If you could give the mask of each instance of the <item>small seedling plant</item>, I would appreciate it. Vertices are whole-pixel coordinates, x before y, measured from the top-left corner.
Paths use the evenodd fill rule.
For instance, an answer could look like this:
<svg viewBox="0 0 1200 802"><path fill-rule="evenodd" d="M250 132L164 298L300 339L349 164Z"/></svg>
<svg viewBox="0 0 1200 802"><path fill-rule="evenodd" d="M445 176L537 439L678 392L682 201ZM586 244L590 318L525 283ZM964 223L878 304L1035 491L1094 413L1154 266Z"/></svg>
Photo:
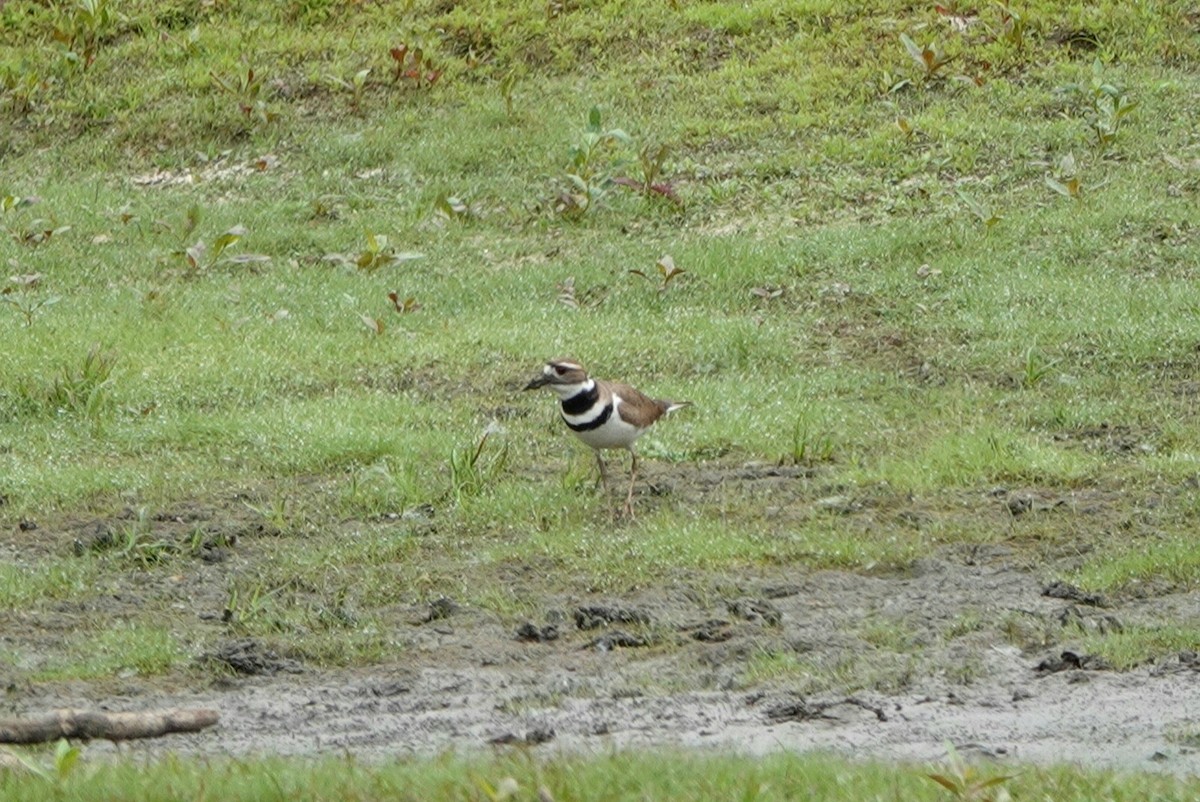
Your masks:
<svg viewBox="0 0 1200 802"><path fill-rule="evenodd" d="M76 0L75 2L62 5L59 20L52 35L54 39L65 47L64 57L68 63L82 70L87 70L94 62L101 43L115 27L118 21L118 16L109 0Z"/></svg>
<svg viewBox="0 0 1200 802"><path fill-rule="evenodd" d="M27 328L32 326L37 315L44 309L59 302L62 297L54 295L47 296L36 293L45 277L42 273L29 274L10 276L9 281L0 292L0 301L16 310L24 319L24 324Z"/></svg>
<svg viewBox="0 0 1200 802"><path fill-rule="evenodd" d="M1002 221L1003 217L990 207L971 197L960 190L957 195L973 216L983 224L986 234L990 234L993 228Z"/></svg>
<svg viewBox="0 0 1200 802"><path fill-rule="evenodd" d="M1006 2L997 2L1000 14L1001 28L1001 38L1018 50L1022 50L1025 42L1026 23L1025 18Z"/></svg>
<svg viewBox="0 0 1200 802"><path fill-rule="evenodd" d="M410 314L420 309L421 305L414 296L409 296L402 298L398 292L393 291L386 294L392 305L395 312L399 314Z"/></svg>
<svg viewBox="0 0 1200 802"><path fill-rule="evenodd" d="M434 207L437 214L444 219L462 222L472 220L477 217L475 210L465 201L456 195L440 194L435 202Z"/></svg>
<svg viewBox="0 0 1200 802"><path fill-rule="evenodd" d="M347 79L334 75L327 75L326 80L330 86L344 91L350 95L350 106L356 111L360 110L365 90L367 86L367 80L371 71L370 67L356 71L351 78Z"/></svg>
<svg viewBox="0 0 1200 802"><path fill-rule="evenodd" d="M1082 203L1084 195L1084 187L1082 179L1079 174L1077 164L1073 154L1067 153L1059 162L1056 175L1046 174L1045 179L1046 185L1054 192L1077 203ZM1104 184L1099 184L1090 188L1095 190Z"/></svg>
<svg viewBox="0 0 1200 802"><path fill-rule="evenodd" d="M787 455L793 465L809 465L821 462L827 462L832 459L834 451L834 443L832 435L813 426L811 422L802 417L797 420L792 429L791 446L790 451Z"/></svg>
<svg viewBox="0 0 1200 802"><path fill-rule="evenodd" d="M268 125L279 116L268 108L263 90L264 76L249 66L244 75L240 74L232 78L225 78L211 71L210 76L215 86L227 94L233 96L243 117Z"/></svg>
<svg viewBox="0 0 1200 802"><path fill-rule="evenodd" d="M89 350L80 364L63 364L52 379L45 380L30 376L18 379L15 392L20 407L30 414L52 416L70 415L79 417L90 422L94 433L99 432L106 414L112 409L111 379L118 355L96 343Z"/></svg>
<svg viewBox="0 0 1200 802"><path fill-rule="evenodd" d="M1084 98L1086 117L1098 150L1106 150L1114 144L1126 118L1137 108L1138 102L1130 97L1126 90L1108 79L1105 74L1105 68L1100 59L1095 59L1092 64L1090 81L1086 84L1077 83L1065 85L1058 91Z"/></svg>
<svg viewBox="0 0 1200 802"><path fill-rule="evenodd" d="M372 273L384 267L403 262L423 258L424 254L416 252L400 252L390 245L388 237L383 234L366 232L366 247L357 253L332 253L325 255L324 260L346 265L352 265L359 270Z"/></svg>
<svg viewBox="0 0 1200 802"><path fill-rule="evenodd" d="M1040 352L1035 346L1031 346L1024 354L1021 382L1022 387L1026 389L1032 389L1043 383L1056 369L1061 360L1049 358Z"/></svg>
<svg viewBox="0 0 1200 802"><path fill-rule="evenodd" d="M414 296L401 297L400 293L392 291L387 293L387 297L394 311L398 314L405 315L413 313L420 309L421 305ZM361 314L359 318L369 333L376 336L382 336L387 328L383 320L367 314Z"/></svg>
<svg viewBox="0 0 1200 802"><path fill-rule="evenodd" d="M42 218L27 220L21 210L34 206L39 201L38 197L9 195L0 197L0 219L5 220L4 229L17 244L33 247L43 245L53 238L70 230L70 225L59 225L52 215L50 219Z"/></svg>
<svg viewBox="0 0 1200 802"><path fill-rule="evenodd" d="M646 144L639 150L638 159L641 174L639 178L619 177L614 179L614 183L634 189L647 198L662 198L682 206L682 202L671 183L661 180L665 162L670 152L670 146L663 144Z"/></svg>
<svg viewBox="0 0 1200 802"><path fill-rule="evenodd" d="M630 274L639 276L654 284L656 289L660 293L665 293L673 280L688 271L676 266L673 259L670 255L665 255L656 262L655 266L657 273L657 277L650 275L639 269L630 269Z"/></svg>
<svg viewBox="0 0 1200 802"><path fill-rule="evenodd" d="M577 219L593 209L614 183L613 174L620 164L613 154L622 145L629 145L633 139L621 128L604 128L600 106L594 106L589 110L586 126L569 152L569 164L566 175L571 189L560 195L555 207L559 214L569 219Z"/></svg>
<svg viewBox="0 0 1200 802"><path fill-rule="evenodd" d="M244 253L230 255L226 253L230 248L240 242L248 232L246 228L240 225L235 225L216 237L210 244L198 239L192 246L175 251L175 255L184 257L190 274L194 274L223 265L240 265L270 261L270 257L264 254Z"/></svg>
<svg viewBox="0 0 1200 802"><path fill-rule="evenodd" d="M381 320L365 313L360 315L360 320L367 331L374 336L382 336L386 329L386 324Z"/></svg>
<svg viewBox="0 0 1200 802"><path fill-rule="evenodd" d="M933 44L927 45L919 45L906 34L901 33L899 38L906 52L922 71L922 76L926 81L936 78L941 70L955 58L954 56L947 56Z"/></svg>
<svg viewBox="0 0 1200 802"><path fill-rule="evenodd" d="M56 742L52 759L49 766L43 764L31 756L9 749L2 750L4 754L22 766L26 771L53 786L61 786L77 767L82 753L80 747L72 746L67 739L61 738Z"/></svg>
<svg viewBox="0 0 1200 802"><path fill-rule="evenodd" d="M32 196L25 196L8 195L4 196L0 196L0 214L6 215L16 210L29 207L37 203L39 198Z"/></svg>
<svg viewBox="0 0 1200 802"><path fill-rule="evenodd" d="M1006 802L1011 796L1003 786L1013 777L1004 775L985 775L978 769L966 763L951 746L946 770L924 775L946 790L951 798L963 802Z"/></svg>
<svg viewBox="0 0 1200 802"><path fill-rule="evenodd" d="M442 70L436 69L420 47L411 48L404 43L390 49L389 54L393 63L393 83L399 85L406 83L417 89L433 87L439 80L442 75Z"/></svg>

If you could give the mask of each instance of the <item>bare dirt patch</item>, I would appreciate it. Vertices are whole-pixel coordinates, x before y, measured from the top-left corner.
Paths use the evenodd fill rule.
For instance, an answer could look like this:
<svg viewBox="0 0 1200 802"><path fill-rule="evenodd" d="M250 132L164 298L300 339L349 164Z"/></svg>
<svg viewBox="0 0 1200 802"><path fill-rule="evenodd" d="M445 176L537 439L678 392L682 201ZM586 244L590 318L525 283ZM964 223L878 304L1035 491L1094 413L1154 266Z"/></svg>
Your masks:
<svg viewBox="0 0 1200 802"><path fill-rule="evenodd" d="M525 613L501 613L443 595L416 602L398 597L386 618L396 648L366 668L323 668L279 638L245 637L221 620L223 577L246 570L277 541L243 506L196 503L143 520L141 541L172 554L169 573L150 564L130 573L119 592L3 614L4 644L19 654L52 655L74 628L101 618L131 618L146 606L191 634L186 642L200 644L187 668L149 679L130 673L96 682L33 681L38 669L0 661L6 714L31 714L65 705L127 711L188 704L218 708L222 723L210 731L122 747L125 751L212 754L353 752L368 757L519 746L574 750L671 745L762 751L820 749L888 758L931 760L943 756L946 746L1003 760L1058 761L1192 773L1200 770L1195 721L1200 705L1200 659L1188 651L1121 673L1083 649L1084 634L1200 615L1200 595L1170 592L1148 598L1112 598L1082 591L1061 580L1071 554L1052 564L1035 560L1017 541L948 544L905 566L851 572L784 565L681 574L660 585L607 594L540 584L524 572L513 576ZM829 498L808 467L760 466L704 469L671 483L663 470L653 471L641 500L647 504L697 501L714 488L735 485L783 513L860 516L864 528L935 519L952 505L882 497L851 498L837 511L820 506ZM973 494L971 512L1003 525L1033 514L1075 515L1081 523L1109 508L1112 499L1093 493L1095 504L1056 504L1052 492L1033 488ZM120 518L110 522L82 521L22 533L4 549L15 554L132 548L118 537ZM1017 497L1029 500L1028 509L1011 509Z"/></svg>

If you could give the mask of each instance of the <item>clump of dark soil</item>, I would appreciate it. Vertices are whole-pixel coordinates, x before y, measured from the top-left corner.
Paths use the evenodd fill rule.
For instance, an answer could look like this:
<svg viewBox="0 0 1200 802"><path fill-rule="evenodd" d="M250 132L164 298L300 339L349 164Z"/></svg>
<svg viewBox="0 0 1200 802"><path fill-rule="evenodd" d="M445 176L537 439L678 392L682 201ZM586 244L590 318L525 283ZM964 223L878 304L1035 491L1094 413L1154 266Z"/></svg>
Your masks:
<svg viewBox="0 0 1200 802"><path fill-rule="evenodd" d="M240 674L255 676L260 675L270 676L280 673L298 674L304 672L301 663L293 659L283 657L254 638L245 638L222 643L213 651L203 656L202 660L227 667Z"/></svg>
<svg viewBox="0 0 1200 802"><path fill-rule="evenodd" d="M614 624L640 624L647 625L651 623L651 618L649 614L642 610L614 605L595 604L578 607L573 615L577 628L581 630L590 630Z"/></svg>

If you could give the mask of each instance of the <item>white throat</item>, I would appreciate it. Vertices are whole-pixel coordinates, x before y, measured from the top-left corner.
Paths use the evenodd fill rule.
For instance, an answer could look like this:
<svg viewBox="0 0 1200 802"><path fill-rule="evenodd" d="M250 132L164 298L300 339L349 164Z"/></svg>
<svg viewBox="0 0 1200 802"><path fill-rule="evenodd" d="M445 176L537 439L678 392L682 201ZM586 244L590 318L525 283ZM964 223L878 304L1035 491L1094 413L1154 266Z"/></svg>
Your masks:
<svg viewBox="0 0 1200 802"><path fill-rule="evenodd" d="M595 381L590 377L582 382L567 384L553 384L549 385L551 390L558 396L560 400L565 400L574 396L582 392L590 392L595 386Z"/></svg>

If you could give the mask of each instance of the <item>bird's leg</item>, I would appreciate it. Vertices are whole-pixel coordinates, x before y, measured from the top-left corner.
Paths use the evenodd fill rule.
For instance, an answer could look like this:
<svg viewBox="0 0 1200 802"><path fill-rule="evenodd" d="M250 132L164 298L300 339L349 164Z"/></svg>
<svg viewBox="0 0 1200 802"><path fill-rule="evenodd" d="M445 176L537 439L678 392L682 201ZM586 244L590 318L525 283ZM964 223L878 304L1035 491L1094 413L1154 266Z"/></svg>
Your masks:
<svg viewBox="0 0 1200 802"><path fill-rule="evenodd" d="M595 453L599 471L599 486L603 489L606 497L608 493L608 482L606 466L602 456L602 452L596 448Z"/></svg>
<svg viewBox="0 0 1200 802"><path fill-rule="evenodd" d="M635 519L632 504L634 490L637 474L638 458L636 453L631 447L630 451L631 457L631 472L630 483L624 508L624 513L631 521Z"/></svg>

